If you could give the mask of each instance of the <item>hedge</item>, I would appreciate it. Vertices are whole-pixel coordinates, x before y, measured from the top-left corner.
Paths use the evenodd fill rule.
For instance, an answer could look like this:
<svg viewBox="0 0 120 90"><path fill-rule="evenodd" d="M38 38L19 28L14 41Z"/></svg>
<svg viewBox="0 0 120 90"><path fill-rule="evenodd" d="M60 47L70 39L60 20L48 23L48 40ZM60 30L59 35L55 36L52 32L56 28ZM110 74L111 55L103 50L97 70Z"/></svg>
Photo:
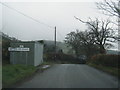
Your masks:
<svg viewBox="0 0 120 90"><path fill-rule="evenodd" d="M60 61L65 62L63 61L67 62L74 63L79 63L79 59L78 61L74 56L62 53L57 53L56 56L56 61ZM55 59L55 53L48 53L45 55L45 59L43 60L50 61L55 61L54 57Z"/></svg>
<svg viewBox="0 0 120 90"><path fill-rule="evenodd" d="M96 55L92 56L92 57L89 62L89 63L93 63L97 65L100 65L114 67L119 67L120 69L120 59L119 61L120 55L109 55L103 54L100 54Z"/></svg>

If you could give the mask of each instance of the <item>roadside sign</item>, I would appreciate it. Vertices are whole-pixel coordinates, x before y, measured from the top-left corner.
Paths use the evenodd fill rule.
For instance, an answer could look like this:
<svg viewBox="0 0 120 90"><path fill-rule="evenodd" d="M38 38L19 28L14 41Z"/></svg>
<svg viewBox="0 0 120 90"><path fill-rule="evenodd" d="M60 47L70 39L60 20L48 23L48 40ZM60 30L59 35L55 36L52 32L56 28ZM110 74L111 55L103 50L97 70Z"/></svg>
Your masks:
<svg viewBox="0 0 120 90"><path fill-rule="evenodd" d="M9 46L8 51L30 51L30 49L28 48L24 48L20 47L14 48L10 47Z"/></svg>

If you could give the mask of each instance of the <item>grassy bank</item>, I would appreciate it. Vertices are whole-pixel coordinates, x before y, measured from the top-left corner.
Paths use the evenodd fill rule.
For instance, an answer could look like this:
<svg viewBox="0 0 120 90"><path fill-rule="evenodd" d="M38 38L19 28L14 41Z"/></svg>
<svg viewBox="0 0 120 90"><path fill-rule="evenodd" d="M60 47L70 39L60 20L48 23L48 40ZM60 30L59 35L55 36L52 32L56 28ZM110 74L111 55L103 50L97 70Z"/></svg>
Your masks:
<svg viewBox="0 0 120 90"><path fill-rule="evenodd" d="M8 87L21 80L25 78L26 77L30 76L31 75L36 71L36 67L32 66L22 65L6 65L2 67L2 81L3 87Z"/></svg>
<svg viewBox="0 0 120 90"><path fill-rule="evenodd" d="M114 67L110 67L106 66L93 64L89 63L88 65L89 65L103 71L115 76L118 76L120 79L120 75L119 72L120 74L120 69Z"/></svg>
<svg viewBox="0 0 120 90"><path fill-rule="evenodd" d="M119 75L120 71L120 65L119 61L120 55L106 54L98 54L93 56L92 56L88 62L87 61L88 65L89 65L96 68L108 73L115 76L119 76L120 79L120 73Z"/></svg>
<svg viewBox="0 0 120 90"><path fill-rule="evenodd" d="M0 89L2 86L2 66L0 62Z"/></svg>
<svg viewBox="0 0 120 90"><path fill-rule="evenodd" d="M57 61L52 60L49 60L45 61L41 64L44 65L48 65L61 64L74 64L74 63L67 61L55 60Z"/></svg>
<svg viewBox="0 0 120 90"><path fill-rule="evenodd" d="M50 65L57 64L57 62L51 61L45 61L41 64L44 65Z"/></svg>

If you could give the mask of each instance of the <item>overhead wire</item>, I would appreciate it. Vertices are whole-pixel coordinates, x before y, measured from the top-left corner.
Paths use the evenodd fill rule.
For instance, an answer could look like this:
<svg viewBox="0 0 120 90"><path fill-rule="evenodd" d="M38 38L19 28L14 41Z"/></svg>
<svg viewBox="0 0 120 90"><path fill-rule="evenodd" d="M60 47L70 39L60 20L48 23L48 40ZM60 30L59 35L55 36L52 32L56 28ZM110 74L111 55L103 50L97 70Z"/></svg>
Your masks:
<svg viewBox="0 0 120 90"><path fill-rule="evenodd" d="M4 3L0 2L1 4L9 8L10 9L11 9L24 16L40 24L42 24L48 27L53 29L54 27L44 23L32 17L21 12L16 9L13 8L9 6Z"/></svg>
<svg viewBox="0 0 120 90"><path fill-rule="evenodd" d="M11 9L24 16L40 24L42 24L46 26L47 27L54 29L56 27L51 26L40 21L30 16L23 13L24 12L19 11L16 9L11 7L4 3L0 2L1 4L9 8L10 9ZM57 34L62 38L64 39L66 37L63 37L61 33L57 30Z"/></svg>

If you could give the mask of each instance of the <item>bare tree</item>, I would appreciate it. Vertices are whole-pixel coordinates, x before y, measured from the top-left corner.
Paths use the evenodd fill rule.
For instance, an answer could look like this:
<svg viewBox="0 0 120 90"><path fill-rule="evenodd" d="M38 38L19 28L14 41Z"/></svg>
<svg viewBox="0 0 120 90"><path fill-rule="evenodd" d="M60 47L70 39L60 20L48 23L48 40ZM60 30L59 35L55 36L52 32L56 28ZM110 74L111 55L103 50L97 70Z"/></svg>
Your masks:
<svg viewBox="0 0 120 90"><path fill-rule="evenodd" d="M66 37L65 38L65 43L66 43L70 46L71 46L73 50L74 48L76 56L79 56L78 52L79 50L80 43L78 37L76 37L76 33L79 31L75 32L72 32L68 33Z"/></svg>
<svg viewBox="0 0 120 90"><path fill-rule="evenodd" d="M105 51L105 46L111 45L111 44L107 42L114 42L114 38L115 38L113 29L111 29L113 28L108 25L111 23L109 20L105 21L101 21L103 20L99 21L96 17L96 20L92 20L90 17L89 20L85 22L86 21L83 21L80 19L76 17L75 16L76 19L83 23L87 24L88 28L88 29L90 32L90 33L94 39L94 41L99 47L100 53L105 53L106 49Z"/></svg>
<svg viewBox="0 0 120 90"><path fill-rule="evenodd" d="M118 30L117 28L118 32L118 34L116 38L117 42L118 40L118 45L120 45L120 0L112 0L114 1L110 0L104 0L104 2L100 2L96 3L99 10L102 10L105 15L113 16L118 17L118 19L115 23L113 20L112 24L113 23L118 26Z"/></svg>
<svg viewBox="0 0 120 90"><path fill-rule="evenodd" d="M100 2L96 3L99 10L102 10L105 15L114 16L119 17L120 19L120 0L112 0L114 1L110 0L104 0L104 2Z"/></svg>
<svg viewBox="0 0 120 90"><path fill-rule="evenodd" d="M68 45L72 46L72 47L75 51L76 52L76 56L82 55L86 55L88 57L92 56L94 54L98 51L97 48L96 44L94 42L94 38L93 40L94 36L93 38L92 35L87 31L80 31L76 30L76 32L71 32L68 34L67 35L65 39L65 41Z"/></svg>

